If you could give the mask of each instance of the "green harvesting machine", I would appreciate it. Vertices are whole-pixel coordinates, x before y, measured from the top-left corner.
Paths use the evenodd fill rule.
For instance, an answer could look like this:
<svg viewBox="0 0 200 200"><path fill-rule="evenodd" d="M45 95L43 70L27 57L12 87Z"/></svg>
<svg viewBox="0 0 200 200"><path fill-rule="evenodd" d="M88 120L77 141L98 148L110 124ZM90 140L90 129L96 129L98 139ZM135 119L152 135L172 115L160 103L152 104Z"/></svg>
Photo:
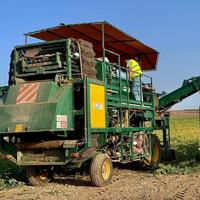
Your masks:
<svg viewBox="0 0 200 200"><path fill-rule="evenodd" d="M52 172L62 172L74 169L83 169L90 174L91 182L96 186L104 186L111 181L113 168L112 162L126 163L134 161L138 161L143 165L151 167L157 166L161 159L173 152L170 148L169 114L166 109L188 96L199 90L200 84L200 77L193 78L185 81L181 87L170 94L160 97L153 88L151 77L145 75L145 70L156 70L158 52L104 21L92 23L62 25L25 34L25 45L15 47L11 54L11 57L8 86L0 87L0 144L1 158L6 159L26 168L26 173L29 183L33 185L38 185L49 181ZM125 60L133 58L138 57L144 73L140 78L138 90L141 98L137 101L133 93L132 80L129 79L129 71L126 67ZM46 41L27 45L27 38L32 37ZM159 138L153 131L160 130L162 134Z"/></svg>

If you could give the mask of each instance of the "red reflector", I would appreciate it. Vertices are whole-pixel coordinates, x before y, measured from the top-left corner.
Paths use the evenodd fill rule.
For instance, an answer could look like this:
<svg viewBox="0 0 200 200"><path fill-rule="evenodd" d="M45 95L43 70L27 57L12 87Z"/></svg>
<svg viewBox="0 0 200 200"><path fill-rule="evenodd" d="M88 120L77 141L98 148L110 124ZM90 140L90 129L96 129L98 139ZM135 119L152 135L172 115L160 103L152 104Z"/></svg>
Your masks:
<svg viewBox="0 0 200 200"><path fill-rule="evenodd" d="M78 158L79 154L77 153L71 153L71 157L74 158Z"/></svg>
<svg viewBox="0 0 200 200"><path fill-rule="evenodd" d="M12 156L10 155L1 155L0 158L3 159L7 160L11 159Z"/></svg>

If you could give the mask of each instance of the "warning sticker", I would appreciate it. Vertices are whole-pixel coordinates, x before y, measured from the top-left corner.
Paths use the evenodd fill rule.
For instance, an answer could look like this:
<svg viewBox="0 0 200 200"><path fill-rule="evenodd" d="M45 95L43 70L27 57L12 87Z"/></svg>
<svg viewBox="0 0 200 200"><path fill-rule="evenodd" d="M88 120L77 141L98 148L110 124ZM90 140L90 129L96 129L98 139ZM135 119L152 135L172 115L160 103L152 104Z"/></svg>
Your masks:
<svg viewBox="0 0 200 200"><path fill-rule="evenodd" d="M67 128L67 122L57 122L57 128Z"/></svg>
<svg viewBox="0 0 200 200"><path fill-rule="evenodd" d="M40 85L40 83L27 83L29 84L25 83L27 84L22 84L20 87L18 95L16 100L16 104L29 103L35 103L39 89Z"/></svg>
<svg viewBox="0 0 200 200"><path fill-rule="evenodd" d="M67 115L57 115L57 120L56 127L59 128L67 128Z"/></svg>
<svg viewBox="0 0 200 200"><path fill-rule="evenodd" d="M67 115L57 115L57 121L64 122L62 121L67 122Z"/></svg>

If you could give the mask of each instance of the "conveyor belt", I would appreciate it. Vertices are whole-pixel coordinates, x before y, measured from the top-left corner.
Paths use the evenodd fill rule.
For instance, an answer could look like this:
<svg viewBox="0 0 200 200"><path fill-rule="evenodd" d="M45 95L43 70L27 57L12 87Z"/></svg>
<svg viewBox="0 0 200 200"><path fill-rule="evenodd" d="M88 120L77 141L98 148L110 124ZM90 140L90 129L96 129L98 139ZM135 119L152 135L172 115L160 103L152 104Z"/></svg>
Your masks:
<svg viewBox="0 0 200 200"><path fill-rule="evenodd" d="M187 80L184 80L182 86L179 88L168 94L164 96L159 99L159 105L158 110L161 111L167 110L167 109L186 98L199 91L200 91L200 76L196 77L193 77Z"/></svg>

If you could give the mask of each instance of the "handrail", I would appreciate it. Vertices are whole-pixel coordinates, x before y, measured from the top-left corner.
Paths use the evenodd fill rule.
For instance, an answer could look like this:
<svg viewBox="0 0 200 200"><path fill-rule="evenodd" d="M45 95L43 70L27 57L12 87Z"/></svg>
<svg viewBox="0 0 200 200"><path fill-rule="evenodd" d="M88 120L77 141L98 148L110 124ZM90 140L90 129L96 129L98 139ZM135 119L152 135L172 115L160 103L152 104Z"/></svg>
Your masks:
<svg viewBox="0 0 200 200"><path fill-rule="evenodd" d="M123 80L127 82L125 83L124 88L126 88L127 96L127 104L134 103L129 100L131 100L129 96L130 84L128 83L132 80L129 77L130 69L126 67L120 65L116 63L112 63L108 61L104 61L107 63L111 66L111 71L110 69L109 73L112 77L116 77L119 78L119 82L120 88L119 92L120 98L120 105L122 101L122 92L124 91L121 87L121 81ZM149 75L142 74L140 77L140 79L138 85L141 85L138 87L138 94L140 94L140 101L136 100L142 106L143 106L143 102L148 102L153 104L153 92L152 81L152 77L148 76ZM118 55L118 54L108 50L111 53ZM143 96L147 97L144 100ZM141 91L139 91L140 88ZM113 68L114 66L114 70ZM138 73L137 71L136 73ZM146 96L150 96L148 97Z"/></svg>
<svg viewBox="0 0 200 200"><path fill-rule="evenodd" d="M116 53L105 48L105 52L107 52L116 56L117 56L118 60L118 64L117 64L119 68L119 88L120 102L120 127L122 127L122 116L123 118L122 113L122 94L121 79L121 72L120 59L120 55Z"/></svg>

